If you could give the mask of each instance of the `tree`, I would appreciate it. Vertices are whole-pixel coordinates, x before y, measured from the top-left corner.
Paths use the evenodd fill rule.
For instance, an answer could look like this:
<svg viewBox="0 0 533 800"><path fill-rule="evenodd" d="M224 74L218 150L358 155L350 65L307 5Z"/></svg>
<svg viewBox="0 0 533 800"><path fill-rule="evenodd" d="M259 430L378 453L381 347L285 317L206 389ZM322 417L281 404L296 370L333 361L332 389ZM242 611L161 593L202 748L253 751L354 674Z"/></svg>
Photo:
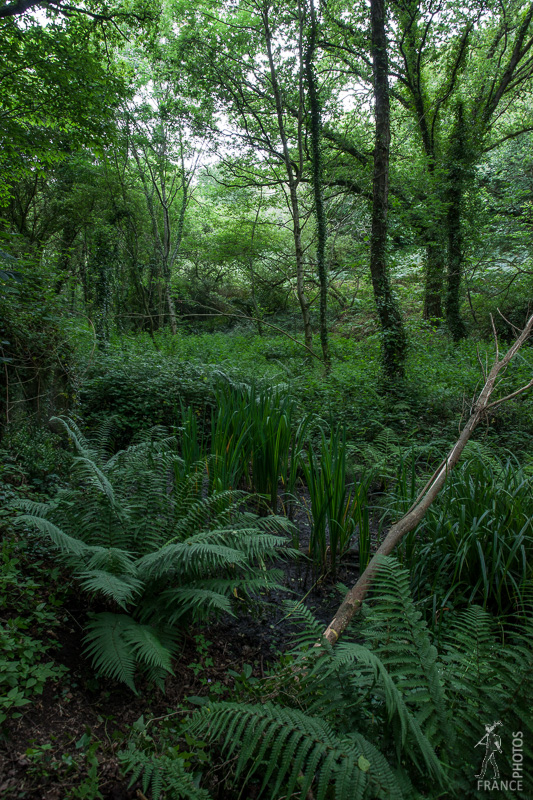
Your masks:
<svg viewBox="0 0 533 800"><path fill-rule="evenodd" d="M318 84L314 62L319 32L314 0L309 0L308 18L307 22L308 34L303 59L305 71L309 110L309 126L311 142L311 153L312 181L317 231L316 260L320 291L320 335L324 362L328 371L330 367L330 356L328 340L327 312L328 284L326 257L327 228L323 194L322 131L322 110ZM299 6L300 24L303 24L301 5Z"/></svg>
<svg viewBox="0 0 533 800"><path fill-rule="evenodd" d="M447 271L446 316L453 338L461 338L466 333L459 311L463 259L461 235L464 193L474 167L498 139L506 140L531 127L533 120L514 117L505 112L517 102L533 74L533 63L529 55L533 42L533 4L513 1L492 6L489 14L484 14L482 5L467 9L448 3L446 11L448 21L445 27L432 4L426 5L418 0L398 0L392 5L398 33L391 73L396 80L394 96L415 120L424 155L430 198L423 234L427 249L426 296L424 314L429 318L442 316L443 287Z"/></svg>
<svg viewBox="0 0 533 800"><path fill-rule="evenodd" d="M128 90L125 75L110 58L109 34L95 29L87 18L49 19L45 25L32 17L24 17L23 22L13 17L0 21L0 57L2 64L0 75L0 104L2 111L0 122L0 198L9 196L10 188L20 179L43 171L82 147L99 148L114 135L114 111Z"/></svg>
<svg viewBox="0 0 533 800"><path fill-rule="evenodd" d="M187 15L188 24L182 26L174 60L182 64L186 59L189 76L189 89L199 103L207 94L216 99L217 111L209 118L214 137L225 141L224 161L227 171L231 168L234 184L282 190L291 219L296 277L295 290L302 317L305 346L312 352L312 334L309 300L306 285L306 257L303 240L303 231L308 215L302 210L302 198L305 193L309 160L305 145L306 129L305 86L302 17L276 3L264 0L257 2L242 1L237 8L229 9L216 2L181 11ZM227 153L231 145L233 153Z"/></svg>
<svg viewBox="0 0 533 800"><path fill-rule="evenodd" d="M370 268L376 303L383 334L383 357L385 374L390 378L403 377L406 348L406 338L399 309L392 293L387 267L387 223L389 180L390 119L387 42L385 27L385 0L371 0L372 61L373 65L375 108L375 137Z"/></svg>
<svg viewBox="0 0 533 800"><path fill-rule="evenodd" d="M128 123L130 131L129 142L141 183L152 228L155 261L153 273L154 285L161 296L159 303L159 316L163 318L163 295L172 333L177 333L176 313L171 288L172 272L180 251L183 235L186 211L191 197L191 185L202 150L201 144L196 150L187 139L187 134L179 103L166 83L156 83L151 94L151 103L128 113Z"/></svg>

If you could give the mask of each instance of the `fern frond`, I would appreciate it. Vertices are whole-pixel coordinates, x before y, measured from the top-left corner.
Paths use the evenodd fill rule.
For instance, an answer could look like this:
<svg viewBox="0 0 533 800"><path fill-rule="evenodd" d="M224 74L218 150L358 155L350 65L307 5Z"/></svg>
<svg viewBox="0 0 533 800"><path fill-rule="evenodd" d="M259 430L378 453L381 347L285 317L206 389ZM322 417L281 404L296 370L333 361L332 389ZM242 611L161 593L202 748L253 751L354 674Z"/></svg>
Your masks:
<svg viewBox="0 0 533 800"><path fill-rule="evenodd" d="M89 569L98 569L105 570L116 575L120 575L137 576L137 571L135 565L135 560L128 551L113 547L94 547L91 549L92 555L87 565Z"/></svg>
<svg viewBox="0 0 533 800"><path fill-rule="evenodd" d="M91 458L96 458L96 453L90 446L80 429L73 419L63 416L55 416L50 419L50 423L55 423L65 431L72 442L77 452L81 455Z"/></svg>
<svg viewBox="0 0 533 800"><path fill-rule="evenodd" d="M423 760L425 767L432 779L442 783L444 776L441 764L429 739L424 733L416 716L408 709L409 691L405 692L405 682L401 680L402 692L398 687L394 679L377 654L366 647L355 643L340 643L331 658L328 668L324 669L317 663L315 669L320 669L320 679L327 684L328 675L343 674L345 678L352 681L355 693L361 688L362 678L373 687L373 692L381 688L383 692L387 716L390 723L396 715L400 724L400 741L404 746L408 735L414 741ZM410 747L409 756L417 760Z"/></svg>
<svg viewBox="0 0 533 800"><path fill-rule="evenodd" d="M213 591L207 588L204 581L201 586L196 587L190 586L167 590L161 597L162 601L166 603L167 612L166 616L170 624L175 624L184 617L191 614L204 617L213 612L233 614L229 597L219 591Z"/></svg>
<svg viewBox="0 0 533 800"><path fill-rule="evenodd" d="M84 640L86 644L85 652L92 657L95 668L107 676L124 683L135 692L134 678L136 663L149 667L171 673L171 639L167 636L164 644L160 634L151 626L140 624L126 615L104 612L93 616L87 626L88 631Z"/></svg>
<svg viewBox="0 0 533 800"><path fill-rule="evenodd" d="M128 641L133 647L137 660L141 663L149 667L154 667L168 673L173 674L171 662L172 654L169 648L173 645L173 641L167 635L165 644L162 642L160 636L151 626L136 623L128 628L125 634Z"/></svg>
<svg viewBox="0 0 533 800"><path fill-rule="evenodd" d="M87 633L84 639L86 647L84 652L92 658L95 668L107 676L126 684L132 691L136 692L134 683L135 663L135 656L134 649L127 635L128 631L137 624L129 616L105 612L94 615L87 625Z"/></svg>
<svg viewBox="0 0 533 800"><path fill-rule="evenodd" d="M47 519L41 517L24 515L18 518L17 522L29 524L35 527L41 532L48 536L57 547L64 553L69 555L81 557L86 555L91 552L91 548L83 542L65 533L59 528Z"/></svg>
<svg viewBox="0 0 533 800"><path fill-rule="evenodd" d="M133 601L135 595L139 594L143 586L143 582L130 575L120 576L104 570L95 569L80 574L79 577L82 588L89 592L100 593L111 599L124 609Z"/></svg>
<svg viewBox="0 0 533 800"><path fill-rule="evenodd" d="M156 552L144 556L135 563L140 575L146 578L157 579L177 569L183 572L189 570L194 574L202 571L234 565L245 560L244 554L240 551L222 544L212 544L205 540L205 534L199 534L183 542L167 545Z"/></svg>
<svg viewBox="0 0 533 800"><path fill-rule="evenodd" d="M430 740L451 742L453 735L446 709L446 702L437 665L437 649L431 642L428 629L411 597L409 573L399 567L398 562L392 558L383 558L378 568L374 585L372 612L367 618L363 627L364 638L389 671L408 706L415 708L419 724Z"/></svg>
<svg viewBox="0 0 533 800"><path fill-rule="evenodd" d="M116 505L115 493L112 485L104 473L93 460L85 456L79 456L74 459L74 463L78 468L82 474L95 489L105 495L112 506Z"/></svg>
<svg viewBox="0 0 533 800"><path fill-rule="evenodd" d="M338 737L324 720L311 717L298 710L277 707L268 702L260 706L245 706L232 703L214 703L196 714L192 726L195 735L219 741L224 752L229 756L238 751L237 777L247 770L248 779L260 769L264 772L263 791L271 779L275 779L271 797L277 797L282 787L284 794L289 795L294 791L300 774L315 776L317 781L316 800L324 800L330 783L334 785L334 795L337 800L358 800L364 796L368 783L373 778L371 765L368 771L362 771L359 759L362 754L360 742ZM304 786L297 794L304 800L308 787ZM394 784L394 773L390 769L389 781Z"/></svg>
<svg viewBox="0 0 533 800"><path fill-rule="evenodd" d="M312 611L301 602L295 603L287 601L284 604L287 619L299 626L300 630L296 631L293 635L293 652L304 651L308 658L307 650L320 643L320 655L323 655L323 648L330 654L333 649L326 638L323 637L324 629L324 624L315 617Z"/></svg>
<svg viewBox="0 0 533 800"><path fill-rule="evenodd" d="M119 759L124 771L132 773L129 785L131 787L142 777L142 789L145 794L151 790L152 800L160 800L162 792L176 800L211 800L208 792L197 787L192 778L186 771L183 760L177 756L169 756L165 754L147 754L131 746L128 750L119 753Z"/></svg>

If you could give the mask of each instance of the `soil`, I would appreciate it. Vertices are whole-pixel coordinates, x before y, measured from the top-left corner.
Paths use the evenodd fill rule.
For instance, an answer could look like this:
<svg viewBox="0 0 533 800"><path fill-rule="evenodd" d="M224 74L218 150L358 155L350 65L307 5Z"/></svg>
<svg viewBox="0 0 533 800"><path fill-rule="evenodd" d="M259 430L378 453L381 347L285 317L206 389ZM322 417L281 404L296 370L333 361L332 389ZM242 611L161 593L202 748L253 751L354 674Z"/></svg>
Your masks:
<svg viewBox="0 0 533 800"><path fill-rule="evenodd" d="M90 665L83 657L83 627L87 612L86 597L72 597L67 608L67 620L56 631L57 645L51 653L53 658L70 670L60 685L48 682L42 695L21 709L21 717L5 722L0 741L0 797L5 799L52 800L101 797L107 800L141 800L144 796L138 783L128 789L128 779L121 776L117 752L123 747L134 723L142 716L160 718L171 714L190 697L205 697L215 684L219 693L232 688L234 680L230 672L242 673L245 664L251 665L253 676L264 677L269 665L292 646L295 627L287 617L286 600L304 603L325 626L332 619L342 597L335 585L338 581L350 587L358 577L358 552L351 549L343 558L335 578L330 574L317 578L305 560L281 562L285 577L280 588L256 604L255 608L234 617L228 616L193 632L204 636L205 646L199 651L192 631L184 633L175 661L174 674L167 679L164 693L152 686L139 684L137 696L126 687L106 679L97 680ZM98 743L94 757L98 762L98 788L101 794L81 794L83 781L89 781L89 761L84 744L89 741ZM304 508L300 508L293 519L300 532L300 549L305 552L309 539L309 522Z"/></svg>

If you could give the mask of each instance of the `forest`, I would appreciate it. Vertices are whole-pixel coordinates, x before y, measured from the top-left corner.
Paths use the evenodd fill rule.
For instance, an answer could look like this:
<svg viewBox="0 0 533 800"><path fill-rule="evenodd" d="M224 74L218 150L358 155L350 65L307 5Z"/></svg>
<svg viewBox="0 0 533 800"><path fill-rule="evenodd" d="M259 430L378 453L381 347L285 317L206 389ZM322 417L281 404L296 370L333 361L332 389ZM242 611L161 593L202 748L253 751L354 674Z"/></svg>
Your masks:
<svg viewBox="0 0 533 800"><path fill-rule="evenodd" d="M427 800L533 797L533 266L533 2L524 0L168 0L0 0L0 797L10 800Z"/></svg>

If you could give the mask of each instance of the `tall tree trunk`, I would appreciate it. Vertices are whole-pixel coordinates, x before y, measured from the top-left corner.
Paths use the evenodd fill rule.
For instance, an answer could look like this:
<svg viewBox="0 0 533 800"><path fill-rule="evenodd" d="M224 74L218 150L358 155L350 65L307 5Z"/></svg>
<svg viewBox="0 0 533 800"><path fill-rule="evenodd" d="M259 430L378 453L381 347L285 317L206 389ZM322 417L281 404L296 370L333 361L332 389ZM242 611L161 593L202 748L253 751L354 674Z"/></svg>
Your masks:
<svg viewBox="0 0 533 800"><path fill-rule="evenodd" d="M256 230L258 221L263 199L263 191L261 187L260 196L252 228L250 243L250 247L249 266L251 286L251 295L258 332L261 337L263 336L263 327L261 310L257 301L255 282L254 259L254 243Z"/></svg>
<svg viewBox="0 0 533 800"><path fill-rule="evenodd" d="M442 245L433 240L426 243L426 272L425 285L424 306L423 315L424 319L438 322L443 316L442 298L445 276L445 261Z"/></svg>
<svg viewBox="0 0 533 800"><path fill-rule="evenodd" d="M310 30L308 44L305 53L304 59L310 111L310 123L312 162L312 178L317 229L317 248L316 252L317 268L320 291L320 308L319 312L320 330L320 337L325 367L328 372L331 365L328 339L327 318L327 301L328 293L326 255L325 251L327 235L327 229L322 188L322 173L321 132L322 125L320 100L318 95L315 71L313 62L316 46L317 26L314 0L310 0Z"/></svg>
<svg viewBox="0 0 533 800"><path fill-rule="evenodd" d="M466 328L460 312L460 293L463 263L461 222L466 148L466 136L462 104L458 104L456 131L451 150L451 164L448 181L448 203L447 224L448 246L448 262L446 308L446 317L448 326L454 340L458 341L466 335Z"/></svg>
<svg viewBox="0 0 533 800"><path fill-rule="evenodd" d="M296 291L301 310L304 330L304 339L306 347L312 352L313 347L309 308L309 302L305 293L304 276L304 257L301 236L301 225L298 194L298 179L291 159L283 114L283 107L280 89L272 51L272 33L270 27L268 12L269 8L266 2L263 7L263 20L272 89L275 101L277 121L281 140L288 187L293 225L293 235L295 250L296 272L297 278Z"/></svg>
<svg viewBox="0 0 533 800"><path fill-rule="evenodd" d="M164 283L164 291L170 326L172 334L176 336L177 330L176 313L171 291L171 282L170 239L170 213L168 204L163 205L163 242L162 265L162 271Z"/></svg>
<svg viewBox="0 0 533 800"><path fill-rule="evenodd" d="M407 342L400 311L392 291L387 265L388 197L389 177L390 125L390 106L389 95L387 41L385 27L385 0L371 0L372 51L375 106L375 137L370 265L371 275L375 299L383 336L383 362L385 374L392 378L403 377Z"/></svg>
<svg viewBox="0 0 533 800"><path fill-rule="evenodd" d="M109 234L106 230L99 230L95 237L95 250L92 267L94 276L95 292L95 312L96 321L95 328L98 347L103 348L109 339L109 325L111 288L110 283L111 265L115 259L115 255Z"/></svg>

